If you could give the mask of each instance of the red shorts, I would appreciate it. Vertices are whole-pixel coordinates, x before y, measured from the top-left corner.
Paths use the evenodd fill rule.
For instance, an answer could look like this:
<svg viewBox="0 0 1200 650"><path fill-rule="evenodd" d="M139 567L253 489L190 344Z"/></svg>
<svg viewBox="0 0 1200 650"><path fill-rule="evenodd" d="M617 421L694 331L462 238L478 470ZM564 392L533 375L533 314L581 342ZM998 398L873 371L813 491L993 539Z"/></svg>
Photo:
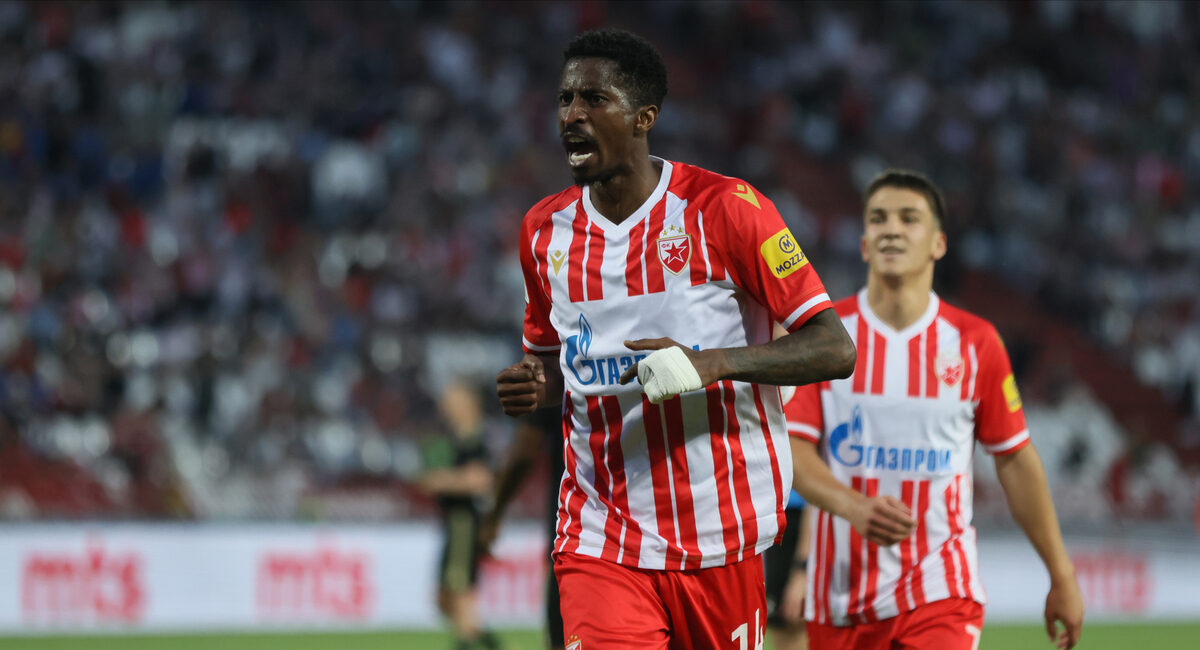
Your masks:
<svg viewBox="0 0 1200 650"><path fill-rule="evenodd" d="M558 582L567 649L577 647L582 650L675 649L750 650L762 646L766 614L762 561L758 556L731 565L686 571L647 570L630 568L608 561L571 553L562 553L555 556L554 571Z"/></svg>
<svg viewBox="0 0 1200 650"><path fill-rule="evenodd" d="M853 648L857 650L896 650L936 648L940 650L978 650L984 615L983 606L971 599L945 599L926 604L894 617L872 623L844 627L808 622L807 627L810 650Z"/></svg>

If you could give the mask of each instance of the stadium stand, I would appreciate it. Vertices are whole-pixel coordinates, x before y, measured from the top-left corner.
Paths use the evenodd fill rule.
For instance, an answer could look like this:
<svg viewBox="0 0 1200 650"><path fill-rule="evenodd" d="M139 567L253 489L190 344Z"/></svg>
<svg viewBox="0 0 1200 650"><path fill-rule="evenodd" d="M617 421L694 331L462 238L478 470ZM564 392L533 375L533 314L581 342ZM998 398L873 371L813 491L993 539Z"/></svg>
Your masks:
<svg viewBox="0 0 1200 650"><path fill-rule="evenodd" d="M655 135L657 152L748 179L774 199L834 295L844 296L861 282L855 207L864 180L888 164L924 169L948 191L952 248L940 292L997 322L1009 343L1066 524L1108 526L1139 519L1188 524L1200 489L1200 120L1190 108L1200 103L1200 5L1193 3L488 3L183 3L0 3L0 517L7 519L391 519L432 516L432 505L407 487L422 440L435 425L432 395L450 375L472 374L485 384L517 351L523 290L513 248L523 209L568 182L550 115L561 49L575 31L607 23L645 31L666 54L673 84ZM491 405L488 440L499 450L512 428ZM541 495L532 495L513 514L537 512ZM986 519L987 479L981 475L979 518Z"/></svg>

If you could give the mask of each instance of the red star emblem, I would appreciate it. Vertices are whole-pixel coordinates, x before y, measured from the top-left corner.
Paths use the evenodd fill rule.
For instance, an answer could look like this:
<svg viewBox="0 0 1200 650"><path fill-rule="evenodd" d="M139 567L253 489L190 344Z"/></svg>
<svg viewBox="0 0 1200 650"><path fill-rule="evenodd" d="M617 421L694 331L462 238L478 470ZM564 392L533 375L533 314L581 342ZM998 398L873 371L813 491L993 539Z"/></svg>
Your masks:
<svg viewBox="0 0 1200 650"><path fill-rule="evenodd" d="M691 252L691 240L687 234L676 236L659 238L657 243L660 261L667 270L677 275L687 267Z"/></svg>
<svg viewBox="0 0 1200 650"><path fill-rule="evenodd" d="M665 252L667 256L664 262L669 266L676 264L682 264L686 262L685 254L688 248L683 242L676 241L667 245Z"/></svg>

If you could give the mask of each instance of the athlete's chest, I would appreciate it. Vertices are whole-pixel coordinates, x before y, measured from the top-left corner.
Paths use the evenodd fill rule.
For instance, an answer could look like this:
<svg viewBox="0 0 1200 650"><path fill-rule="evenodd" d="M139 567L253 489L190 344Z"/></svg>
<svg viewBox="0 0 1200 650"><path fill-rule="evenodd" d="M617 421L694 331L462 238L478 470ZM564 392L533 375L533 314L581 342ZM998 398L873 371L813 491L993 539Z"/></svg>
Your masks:
<svg viewBox="0 0 1200 650"><path fill-rule="evenodd" d="M956 472L972 457L975 436L975 404L954 394L932 396L895 394L873 394L856 389L852 378L831 383L829 390L822 392L822 404L825 417L825 444L827 457L835 470L934 475Z"/></svg>
<svg viewBox="0 0 1200 650"><path fill-rule="evenodd" d="M671 298L683 290L723 279L723 273L716 269L713 251L717 245L705 228L700 208L669 193L644 216L615 224L587 213L578 202L554 214L534 245L535 258L555 304L606 301L610 304L645 297Z"/></svg>

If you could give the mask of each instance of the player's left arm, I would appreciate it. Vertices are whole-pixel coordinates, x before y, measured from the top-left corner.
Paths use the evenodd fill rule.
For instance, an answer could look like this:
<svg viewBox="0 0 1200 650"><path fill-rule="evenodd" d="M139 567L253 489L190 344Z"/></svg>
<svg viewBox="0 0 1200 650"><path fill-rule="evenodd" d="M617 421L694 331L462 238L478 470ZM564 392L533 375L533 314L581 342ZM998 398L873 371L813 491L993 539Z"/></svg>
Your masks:
<svg viewBox="0 0 1200 650"><path fill-rule="evenodd" d="M799 519L800 528L798 541L792 563L790 575L779 607L779 611L784 621L792 625L804 625L804 604L807 588L807 559L809 555L810 541L810 533L814 508L806 504Z"/></svg>
<svg viewBox="0 0 1200 650"><path fill-rule="evenodd" d="M822 282L771 202L747 184L738 184L735 191L725 191L715 203L727 218L713 220L710 226L710 255L724 265L732 281L763 307L791 333L768 342L740 347L693 350L670 338L629 340L624 344L634 351L659 351L629 369L621 376L621 384L638 377L646 384L640 365L650 366L668 388L667 395L703 387L724 379L775 385L802 385L847 377L853 372L856 356L854 345L832 306Z"/></svg>
<svg viewBox="0 0 1200 650"><path fill-rule="evenodd" d="M1007 353L998 334L991 327L978 341L978 383L974 397L979 401L976 410L976 437L993 456L997 473L1011 512L1047 568L1051 582L1044 612L1047 633L1059 648L1072 648L1078 641L1081 631L1084 608L1073 565L1064 545L1055 509L1039 455L1030 442L1022 405ZM1059 622L1065 628L1060 632L1056 629Z"/></svg>
<svg viewBox="0 0 1200 650"><path fill-rule="evenodd" d="M1080 639L1084 610L1084 605L1072 562L1066 550L1040 458L1033 445L1025 445L1013 453L994 456L997 473L1013 516L1023 530L1048 570L1051 582L1044 613L1047 633L1060 649L1072 648ZM1060 632L1056 629L1059 622L1065 628Z"/></svg>
<svg viewBox="0 0 1200 650"><path fill-rule="evenodd" d="M701 387L726 379L774 385L804 385L826 380L845 378L853 372L856 359L855 348L835 311L829 307L813 316L794 332L764 344L741 347L692 350L669 338L645 339L624 342L627 347L636 351L649 351L675 347L680 349L699 377ZM636 363L621 376L620 383L625 384L637 375L639 367Z"/></svg>

